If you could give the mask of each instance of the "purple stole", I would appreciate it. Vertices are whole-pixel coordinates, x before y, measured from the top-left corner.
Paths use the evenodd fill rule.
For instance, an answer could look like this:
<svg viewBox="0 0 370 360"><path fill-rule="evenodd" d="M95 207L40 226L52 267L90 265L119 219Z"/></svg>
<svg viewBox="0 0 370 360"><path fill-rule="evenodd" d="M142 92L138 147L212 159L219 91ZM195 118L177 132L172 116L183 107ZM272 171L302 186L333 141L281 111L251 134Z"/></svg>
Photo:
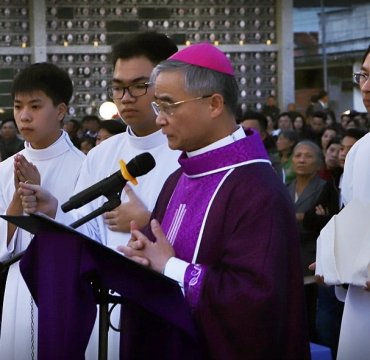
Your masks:
<svg viewBox="0 0 370 360"><path fill-rule="evenodd" d="M168 239L174 247L177 257L192 264L186 270L184 282L186 295L191 307L195 306L198 300L201 282L208 266L196 264L196 259L208 213L214 198L229 174L237 167L257 162L269 162L267 154L259 135L257 132L247 131L247 137L223 147L189 158L183 153L180 157L179 161L184 172L181 176L169 204L162 222L162 227Z"/></svg>

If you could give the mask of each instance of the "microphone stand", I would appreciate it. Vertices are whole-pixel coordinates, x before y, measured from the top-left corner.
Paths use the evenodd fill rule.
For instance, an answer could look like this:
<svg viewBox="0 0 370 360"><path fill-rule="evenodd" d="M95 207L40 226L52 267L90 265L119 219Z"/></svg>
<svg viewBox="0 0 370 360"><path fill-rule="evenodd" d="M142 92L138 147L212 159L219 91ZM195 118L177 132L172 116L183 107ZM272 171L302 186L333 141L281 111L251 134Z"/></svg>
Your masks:
<svg viewBox="0 0 370 360"><path fill-rule="evenodd" d="M95 210L91 213L76 221L69 225L71 228L75 229L89 221L94 218L104 213L105 212L113 210L121 204L120 195L119 193L118 197L108 197L109 200L106 202L99 208Z"/></svg>

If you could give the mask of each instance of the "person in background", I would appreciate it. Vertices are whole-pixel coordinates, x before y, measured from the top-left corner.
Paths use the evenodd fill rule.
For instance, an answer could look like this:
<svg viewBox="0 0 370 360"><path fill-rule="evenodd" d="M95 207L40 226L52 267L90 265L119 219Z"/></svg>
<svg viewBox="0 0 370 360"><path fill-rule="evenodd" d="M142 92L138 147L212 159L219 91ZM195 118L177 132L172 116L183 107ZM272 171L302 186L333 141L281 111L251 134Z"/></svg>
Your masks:
<svg viewBox="0 0 370 360"><path fill-rule="evenodd" d="M272 135L277 137L283 129L284 130L288 130L293 129L293 122L291 116L291 114L287 112L283 112L285 113L281 113L278 115L277 124L278 128L274 131L273 131Z"/></svg>
<svg viewBox="0 0 370 360"><path fill-rule="evenodd" d="M125 132L127 127L126 124L119 122L116 120L105 120L100 123L99 129L96 140L96 145L98 145L103 141L111 137L120 133Z"/></svg>
<svg viewBox="0 0 370 360"><path fill-rule="evenodd" d="M348 130L351 129L359 129L361 128L360 123L360 122L357 117L352 117L348 120L346 129Z"/></svg>
<svg viewBox="0 0 370 360"><path fill-rule="evenodd" d="M272 134L275 129L276 131L276 122L272 117L268 115L267 117L266 115L267 123L267 128L266 130L269 135L271 135Z"/></svg>
<svg viewBox="0 0 370 360"><path fill-rule="evenodd" d="M87 118L85 117L84 116L80 122L80 128L77 133L77 134L79 138L83 138L87 132L88 131Z"/></svg>
<svg viewBox="0 0 370 360"><path fill-rule="evenodd" d="M86 124L87 131L88 132L84 133L83 137L88 137L96 139L100 124L101 120L100 119L97 115L85 115L82 120L82 124Z"/></svg>
<svg viewBox="0 0 370 360"><path fill-rule="evenodd" d="M179 283L191 308L196 326L199 331L202 354L205 359L286 359L310 359L304 309L301 273L299 263L297 235L295 227L293 205L283 184L275 174L269 163L260 135L254 130L244 131L235 121L238 89L231 63L217 47L205 43L188 46L157 66L152 73L151 81L155 81L155 100L152 104L157 116L157 122L168 139L169 147L183 151L180 160L181 168L169 177L160 194L149 225L141 232L133 221L131 225L132 237L128 245L118 247L127 257L171 278Z"/></svg>
<svg viewBox="0 0 370 360"><path fill-rule="evenodd" d="M349 124L352 119L356 119L360 113L355 110L345 110L341 115L341 132L344 133L348 128ZM357 118L357 121L350 126L353 128L359 128L359 123Z"/></svg>
<svg viewBox="0 0 370 360"><path fill-rule="evenodd" d="M359 115L359 120L360 130L367 132L369 131L369 125L368 114L363 112L362 111Z"/></svg>
<svg viewBox="0 0 370 360"><path fill-rule="evenodd" d="M317 338L316 331L316 314L317 286L314 275L309 271L308 266L315 260L316 252L316 242L317 234L311 230L308 230L303 227L303 223L305 212L312 208L316 201L325 183L317 174L318 169L322 166L322 153L319 147L314 143L304 139L295 146L292 159L294 172L296 173L296 178L286 185L291 198L295 205L296 217L296 222L298 229L301 254L302 268L304 278L306 301L311 342L316 342Z"/></svg>
<svg viewBox="0 0 370 360"><path fill-rule="evenodd" d="M16 123L13 117L2 121L0 129L1 130L0 141L0 152L1 160L4 160L20 151L24 148L24 141L18 137L18 131Z"/></svg>
<svg viewBox="0 0 370 360"><path fill-rule="evenodd" d="M15 155L0 163L0 213L4 215L20 216L24 214L22 206L22 197L20 193L21 184L41 184L46 189L53 192L60 203L67 201L72 194L85 156L72 143L67 133L61 130L61 124L68 109L68 104L72 96L73 90L72 81L67 73L53 64L47 63L36 63L27 67L16 76L12 84L11 93L14 104L14 117L19 130L25 141L25 149ZM38 313L37 308L19 270L19 261L10 266L5 291L0 341L0 359L7 359L28 360L37 357L37 337ZM0 218L0 232L2 236L0 243L0 261L7 259L25 250L31 240L31 234Z"/></svg>
<svg viewBox="0 0 370 360"><path fill-rule="evenodd" d="M284 183L288 183L293 180L296 176L293 166L292 157L294 148L299 141L299 137L298 133L294 130L282 130L279 135L277 139L277 144L276 142L278 152L275 154L279 157L283 167L284 175Z"/></svg>
<svg viewBox="0 0 370 360"><path fill-rule="evenodd" d="M330 140L334 137L338 135L338 133L335 127L333 126L329 126L327 127L326 127L321 137L321 141L320 146L322 150L324 156L325 158L327 148Z"/></svg>
<svg viewBox="0 0 370 360"><path fill-rule="evenodd" d="M307 124L310 125L313 115L315 111L316 104L318 103L318 95L316 94L314 95L312 95L310 99L310 103L306 109L306 116Z"/></svg>
<svg viewBox="0 0 370 360"><path fill-rule="evenodd" d="M264 145L269 157L272 166L275 170L278 176L284 181L285 176L283 172L282 163L279 157L274 154L276 151L276 147L275 142L272 136L267 133L267 120L265 116L261 113L249 110L242 114L241 120L238 121L244 129L251 128L257 130L261 137L263 141Z"/></svg>
<svg viewBox="0 0 370 360"><path fill-rule="evenodd" d="M271 117L275 122L280 112L280 110L278 106L277 107L275 99L273 96L269 96L265 105L263 105L261 113L266 116L271 116Z"/></svg>
<svg viewBox="0 0 370 360"><path fill-rule="evenodd" d="M307 134L308 128L307 123L306 125L306 120L304 116L298 112L293 112L295 113L291 113L291 115L293 122L293 128L299 135L299 139L301 140L305 139Z"/></svg>
<svg viewBox="0 0 370 360"><path fill-rule="evenodd" d="M81 138L80 150L86 155L96 146L96 140L95 138L87 137L83 137L85 138Z"/></svg>
<svg viewBox="0 0 370 360"><path fill-rule="evenodd" d="M321 147L321 138L325 130L326 124L326 120L327 114L323 111L318 111L313 114L311 122L309 131L307 133L306 139L311 141L315 143L320 147Z"/></svg>
<svg viewBox="0 0 370 360"><path fill-rule="evenodd" d="M334 127L336 130L338 134L339 132L341 127L339 123L337 123L336 116L333 110L329 109L330 108L325 108L323 111L325 112L327 116L325 121L326 125L324 126L329 127Z"/></svg>
<svg viewBox="0 0 370 360"><path fill-rule="evenodd" d="M314 105L314 109L313 113L320 111L324 111L323 110L328 108L329 95L328 94L324 89L317 94L317 101Z"/></svg>
<svg viewBox="0 0 370 360"><path fill-rule="evenodd" d="M344 112L341 115L341 131L342 133L346 131L347 127L347 124L350 118L349 113L350 115L350 110L348 110Z"/></svg>
<svg viewBox="0 0 370 360"><path fill-rule="evenodd" d="M80 149L81 145L81 140L78 135L78 133L81 127L81 125L78 120L72 119L64 123L63 128L68 134L73 144L79 149Z"/></svg>
<svg viewBox="0 0 370 360"><path fill-rule="evenodd" d="M356 142L366 135L366 132L363 131L359 129L348 129L344 134L343 138L341 142L341 147L339 157L340 166L344 169L345 160L349 152Z"/></svg>
<svg viewBox="0 0 370 360"><path fill-rule="evenodd" d="M327 145L326 144L327 149L324 155L324 160L323 164L318 172L319 177L326 181L330 181L333 177L337 177L338 172L342 172L339 161L339 153L341 146L341 137L334 136L334 137L330 139Z"/></svg>

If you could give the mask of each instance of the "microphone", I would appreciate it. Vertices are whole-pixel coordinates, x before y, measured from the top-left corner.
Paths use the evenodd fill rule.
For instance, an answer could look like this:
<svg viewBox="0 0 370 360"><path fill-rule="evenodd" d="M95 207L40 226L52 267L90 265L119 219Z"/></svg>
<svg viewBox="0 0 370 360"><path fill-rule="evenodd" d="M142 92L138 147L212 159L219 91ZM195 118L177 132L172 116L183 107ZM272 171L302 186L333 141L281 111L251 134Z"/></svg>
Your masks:
<svg viewBox="0 0 370 360"><path fill-rule="evenodd" d="M120 194L127 181L131 181L135 185L137 184L136 177L145 175L155 167L155 161L152 155L148 153L143 153L135 157L131 160L126 165L123 160L120 160L121 169L77 194L73 196L65 203L61 207L64 213L74 209L76 209L88 203L102 195L108 197L113 194Z"/></svg>

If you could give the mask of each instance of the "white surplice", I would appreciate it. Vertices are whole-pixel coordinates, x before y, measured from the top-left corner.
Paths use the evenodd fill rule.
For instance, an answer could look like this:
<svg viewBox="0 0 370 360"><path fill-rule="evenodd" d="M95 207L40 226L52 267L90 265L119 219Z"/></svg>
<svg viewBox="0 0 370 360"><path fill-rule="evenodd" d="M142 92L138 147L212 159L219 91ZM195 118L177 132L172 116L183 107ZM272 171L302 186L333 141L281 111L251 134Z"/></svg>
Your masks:
<svg viewBox="0 0 370 360"><path fill-rule="evenodd" d="M149 211L153 209L159 193L165 180L173 172L179 167L178 159L181 153L170 149L168 146L167 136L163 135L161 130L144 137L136 137L128 126L127 131L114 136L104 141L90 151L83 164L81 170L81 174L76 185L74 193L76 194L108 176L120 170L119 160L123 160L126 164L136 156L148 151L154 158L157 165L147 174L137 178L138 183L136 186L128 182L134 192L141 200ZM101 215L91 220L86 224L76 229L93 239L115 250L118 245L126 245L132 235L129 233L115 232L108 229L104 221L104 217ZM71 222L84 216L101 207L107 200L105 197L101 196L80 208L65 214L59 209L56 218L57 221L65 223ZM128 197L123 189L121 196L121 203L128 202Z"/></svg>
<svg viewBox="0 0 370 360"><path fill-rule="evenodd" d="M19 263L15 263L10 267L6 285L3 309L0 343L0 359L13 360L31 360L31 296L19 271ZM63 131L61 137L53 144L45 149L38 150L32 149L29 143L25 142L25 149L20 152L29 161L36 165L41 175L41 185L55 195L61 203L67 201L73 192L85 155L72 144L67 133ZM0 218L0 231L1 235L0 248L0 260L2 261L26 249L31 239L31 234L21 229L17 229L9 245L6 244L7 234L7 222ZM13 173L14 165L13 156L0 163L0 213L5 214L6 210L12 199L15 190ZM37 306L33 303L34 336L35 360L37 357Z"/></svg>
<svg viewBox="0 0 370 360"><path fill-rule="evenodd" d="M370 329L370 292L362 290L361 286L350 285L345 300L345 305L343 314L337 360L344 360L352 359L361 360L366 360L370 359L370 343L369 339ZM343 179L342 195L344 204L347 204L356 197L366 204L370 203L370 134L368 134L359 140L351 149L346 158ZM370 261L370 252L367 259ZM347 241L351 241L350 237Z"/></svg>

